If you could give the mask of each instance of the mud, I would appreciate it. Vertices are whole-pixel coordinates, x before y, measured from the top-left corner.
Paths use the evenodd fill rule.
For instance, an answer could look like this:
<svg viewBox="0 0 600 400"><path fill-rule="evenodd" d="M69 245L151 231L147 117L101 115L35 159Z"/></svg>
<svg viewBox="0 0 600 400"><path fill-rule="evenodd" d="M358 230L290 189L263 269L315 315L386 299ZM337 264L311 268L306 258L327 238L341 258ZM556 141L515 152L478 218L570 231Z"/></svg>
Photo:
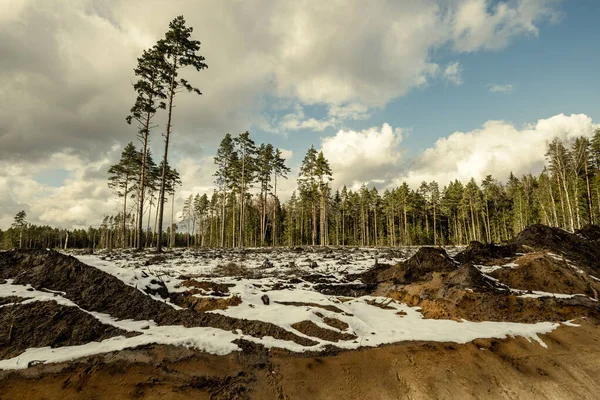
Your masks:
<svg viewBox="0 0 600 400"><path fill-rule="evenodd" d="M498 245L493 243L489 244L483 244L477 241L472 241L466 249L456 255L453 259L462 264L470 262L470 263L482 265L501 265L506 263L506 257L514 257L518 249L515 244Z"/></svg>
<svg viewBox="0 0 600 400"><path fill-rule="evenodd" d="M319 327L314 322L306 320L291 325L291 327L304 334L313 337L332 342L344 341L353 340L357 338L356 336L348 333L342 333L332 330Z"/></svg>
<svg viewBox="0 0 600 400"><path fill-rule="evenodd" d="M0 359L7 359L17 356L29 348L50 346L55 347L79 345L94 341L99 341L116 336L128 336L137 335L102 323L92 316L75 307L60 305L53 301L33 302L25 304L17 304L0 308Z"/></svg>
<svg viewBox="0 0 600 400"><path fill-rule="evenodd" d="M231 331L240 329L246 334L257 337L270 336L279 339L293 341L306 347L317 343L296 335L278 326L266 322L237 319L217 314L198 312L190 309L176 310L168 304L155 300L133 287L126 285L118 279L98 269L82 263L73 257L52 251L40 250L15 250L0 253L0 279L14 279L14 284L29 284L36 289L48 289L64 292L66 297L88 311L95 311L108 314L118 319L153 320L160 325L182 325L188 327L213 327Z"/></svg>
<svg viewBox="0 0 600 400"><path fill-rule="evenodd" d="M373 271L369 271L365 277L366 281L384 282L389 281L399 284L408 284L419 281L430 280L434 272L450 272L456 270L457 265L448 255L445 250L440 248L428 247L421 247L410 259L395 266L386 268L381 266L376 266Z"/></svg>
<svg viewBox="0 0 600 400"><path fill-rule="evenodd" d="M590 273L600 273L600 246L598 242L594 240L590 240L575 234L573 234L558 228L549 227L544 225L531 225L521 232L514 240L514 244L521 247L526 250L549 250L563 256L572 261L577 263L579 267ZM586 229L596 231L596 228L590 228Z"/></svg>

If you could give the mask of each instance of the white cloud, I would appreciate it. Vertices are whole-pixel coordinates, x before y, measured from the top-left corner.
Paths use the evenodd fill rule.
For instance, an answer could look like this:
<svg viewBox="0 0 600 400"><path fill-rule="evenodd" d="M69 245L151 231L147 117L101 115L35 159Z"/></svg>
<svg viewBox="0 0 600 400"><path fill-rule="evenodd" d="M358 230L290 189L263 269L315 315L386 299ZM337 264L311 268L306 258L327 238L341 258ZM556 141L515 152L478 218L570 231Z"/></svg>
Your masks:
<svg viewBox="0 0 600 400"><path fill-rule="evenodd" d="M462 71L463 69L459 62L452 62L446 66L443 73L443 77L446 81L451 83L457 86L463 84L462 75Z"/></svg>
<svg viewBox="0 0 600 400"><path fill-rule="evenodd" d="M511 93L515 87L511 84L503 84L505 85L497 84L492 84L490 85L489 86L489 92L494 93Z"/></svg>
<svg viewBox="0 0 600 400"><path fill-rule="evenodd" d="M400 145L402 141L402 129L398 128L394 129L388 124L384 124L381 128L374 127L360 131L344 130L339 130L335 136L322 138L321 147L325 157L329 160L332 168L335 186L352 185L357 182L369 182L389 178L389 174L397 168L401 160L401 152Z"/></svg>
<svg viewBox="0 0 600 400"><path fill-rule="evenodd" d="M209 170L210 156L203 154L198 144L215 145L225 132L240 132L265 122L277 132L307 129L318 131L343 127L333 140L322 140L329 149L345 148L349 157L366 167L353 169L337 157L338 180L376 180L399 165L401 132L390 127L356 132L345 127L352 121L369 119L374 110L414 89L440 79L457 84L461 81L460 64L432 58L438 49L447 48L459 53L502 48L520 35L537 35L540 21L554 18L553 0L515 0L492 4L490 0L414 1L377 1L366 6L362 0L340 1L301 0L292 2L222 2L189 0L152 2L151 6L140 0L125 0L116 2L4 0L0 17L0 159L0 226L7 226L18 209L27 208L33 221L56 224L84 226L97 223L102 213L113 213L120 207L106 186L106 170L124 144L134 139L135 129L123 121L135 97L130 85L136 57L163 35L171 18L182 13L202 43L201 52L210 68L199 73L183 73L204 92L201 97L181 93L176 100L172 154L186 180L184 192L209 187L213 179ZM65 168L69 173L61 188L39 184L33 177L48 166ZM264 115L266 101L278 103L288 112L283 119ZM306 105L322 105L328 114L320 120L304 112ZM156 119L161 126L152 135L152 147L160 146L163 121ZM383 146L377 151L365 137ZM201 156L200 169L193 162Z"/></svg>
<svg viewBox="0 0 600 400"><path fill-rule="evenodd" d="M451 33L455 50L463 52L470 52L482 49L495 50L503 48L516 36L525 35L537 36L539 32L537 24L542 19L556 20L558 14L554 8L556 1L538 0L521 0L506 2L493 2L489 0L466 0L458 3L456 12L451 14Z"/></svg>
<svg viewBox="0 0 600 400"><path fill-rule="evenodd" d="M510 123L502 121L488 121L481 128L468 132L456 132L446 137L438 139L434 146L427 149L411 163L409 172L399 177L394 184L405 180L414 187L424 181L436 181L442 185L456 179L467 181L472 177L479 181L489 174L504 181L512 171L517 176L528 173L538 174L543 169L547 144L556 137L566 142L580 136L591 136L597 127L588 116L581 114L567 116L562 113L547 119L541 119L535 124L519 129Z"/></svg>

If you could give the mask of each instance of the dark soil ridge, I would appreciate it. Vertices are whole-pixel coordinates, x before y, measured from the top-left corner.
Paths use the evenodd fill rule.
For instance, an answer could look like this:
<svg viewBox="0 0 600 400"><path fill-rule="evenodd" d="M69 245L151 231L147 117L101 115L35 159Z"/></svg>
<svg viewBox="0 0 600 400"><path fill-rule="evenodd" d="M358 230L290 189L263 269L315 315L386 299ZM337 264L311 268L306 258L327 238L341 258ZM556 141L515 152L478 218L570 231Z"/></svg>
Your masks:
<svg viewBox="0 0 600 400"><path fill-rule="evenodd" d="M28 348L45 347L56 347L80 345L95 341L101 341L116 336L124 336L128 337L137 335L137 333L128 332L102 323L92 316L73 306L58 305L55 301L43 301L4 307L0 307L0 359L7 359L12 358L22 353Z"/></svg>
<svg viewBox="0 0 600 400"><path fill-rule="evenodd" d="M386 264L378 265L364 273L353 276L353 278L357 278L366 284L374 284L385 282L393 282L396 284L409 284L414 282L430 280L435 272L451 272L456 270L458 266L451 257L450 258L444 249L435 247L421 247L411 258L394 266L390 266Z"/></svg>
<svg viewBox="0 0 600 400"><path fill-rule="evenodd" d="M182 325L186 327L213 327L231 331L239 329L245 334L256 337L271 336L278 339L292 341L304 346L316 346L317 342L299 336L276 325L264 322L244 320L212 313L202 313L187 309L175 310L169 305L153 299L136 288L127 285L117 278L98 269L83 263L73 257L53 251L43 250L14 250L0 253L0 279L14 279L14 284L29 284L37 290L44 288L67 293L65 297L76 303L85 310L106 313L117 319L153 320L160 325Z"/></svg>
<svg viewBox="0 0 600 400"><path fill-rule="evenodd" d="M577 234L571 233L559 228L538 224L527 227L514 239L513 244L527 250L528 248L548 250L563 256L574 262L588 273L600 273L600 241L587 239ZM597 232L600 228L596 226L589 226L584 230L589 236L594 237L590 232Z"/></svg>

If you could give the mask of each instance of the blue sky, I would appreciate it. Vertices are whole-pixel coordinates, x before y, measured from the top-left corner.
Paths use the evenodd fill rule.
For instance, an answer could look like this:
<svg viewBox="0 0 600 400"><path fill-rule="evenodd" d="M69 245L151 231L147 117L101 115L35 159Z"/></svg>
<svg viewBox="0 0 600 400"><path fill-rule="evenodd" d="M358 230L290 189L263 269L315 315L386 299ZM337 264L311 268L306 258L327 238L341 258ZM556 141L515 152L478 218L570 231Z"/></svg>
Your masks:
<svg viewBox="0 0 600 400"><path fill-rule="evenodd" d="M597 22L600 15L600 2L589 0L560 2L556 8L560 14L557 21L544 21L539 24L539 36L525 35L515 40L503 49L460 54L441 51L438 59L442 62L459 61L462 67L462 84L457 85L439 80L421 88L414 88L406 95L395 99L381 109L375 111L370 119L348 123L346 128L358 130L387 123L394 127L410 128L411 132L403 142L408 153L414 156L424 149L433 145L439 137L444 137L456 131L468 132L479 127L488 120L504 120L520 126L559 114L586 114L596 121L600 121L600 27ZM268 133L256 126L252 128L257 141L273 142L283 147L301 152L313 144L318 145L321 137L335 134L337 128L329 128L321 132L301 131L283 136ZM306 108L307 117L323 118L325 106L315 105ZM510 93L489 92L493 84L514 86Z"/></svg>
<svg viewBox="0 0 600 400"><path fill-rule="evenodd" d="M123 121L134 99L131 85L136 58L164 34L171 16L184 15L202 45L200 52L207 58L208 70L183 74L203 91L203 96L177 95L170 160L181 173L183 182L175 200L177 209L188 195L214 190L214 153L224 134L249 131L256 142L272 143L290 157L291 177L278 188L284 201L295 189L299 163L311 145L324 152L334 171L334 189L344 184L352 188L365 184L383 189L407 182L414 187L425 181L435 180L443 187L449 180L480 180L489 173L502 180L510 174L538 173L543 166L546 144L555 137L567 141L581 135L590 136L600 125L600 27L600 2L589 0L383 0L366 4L361 0L300 0L293 2L214 2L210 0L155 1L150 8L141 0L83 0L71 3L16 0L0 17L0 80L10 96L0 96L0 227L9 225L15 213L25 208L32 222L71 226L98 224L104 214L116 213L121 205L105 184L109 165L116 163L124 146L135 139L136 128ZM151 147L156 158L161 154L164 114L151 135Z"/></svg>

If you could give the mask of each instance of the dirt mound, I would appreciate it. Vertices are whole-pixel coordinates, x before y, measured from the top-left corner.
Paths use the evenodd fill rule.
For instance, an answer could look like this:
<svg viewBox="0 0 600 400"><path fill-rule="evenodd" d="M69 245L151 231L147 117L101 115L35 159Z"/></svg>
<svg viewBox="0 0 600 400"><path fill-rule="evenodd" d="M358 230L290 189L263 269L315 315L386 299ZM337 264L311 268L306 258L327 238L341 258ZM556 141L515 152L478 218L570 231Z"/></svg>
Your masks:
<svg viewBox="0 0 600 400"><path fill-rule="evenodd" d="M588 240L592 240L596 241L600 240L600 226L588 224L584 226L584 227L580 229L575 231L575 234L579 235Z"/></svg>
<svg viewBox="0 0 600 400"><path fill-rule="evenodd" d="M504 290L496 282L486 277L471 263L466 263L448 275L445 281L445 286L449 288L453 287L457 287L465 289L492 290Z"/></svg>
<svg viewBox="0 0 600 400"><path fill-rule="evenodd" d="M314 290L320 293L325 295L347 297L358 297L366 295L370 295L377 287L377 283L357 284L349 283L351 284L318 284L312 287Z"/></svg>
<svg viewBox="0 0 600 400"><path fill-rule="evenodd" d="M278 326L266 322L243 320L210 313L200 313L189 309L177 310L165 303L155 300L136 288L126 285L117 278L98 269L84 264L75 258L57 252L44 250L15 250L0 253L0 279L14 279L14 284L29 284L36 289L44 288L65 293L65 297L76 303L85 310L106 313L118 319L153 320L160 325L182 325L188 327L213 327L233 331L240 328L245 334L257 337L272 336L277 339L290 340L303 345L313 345L317 343L298 336Z"/></svg>
<svg viewBox="0 0 600 400"><path fill-rule="evenodd" d="M222 298L214 297L198 297L190 295L186 296L180 297L180 301L176 305L199 312L205 312L219 309L223 310L229 307L234 307L240 305L242 301L241 297L236 295L234 296Z"/></svg>
<svg viewBox="0 0 600 400"><path fill-rule="evenodd" d="M164 313L168 313L173 309L168 305L154 300L135 288L126 285L117 278L102 271L84 264L75 258L53 251L40 250L16 251L0 253L0 277L7 279L12 278L15 284L29 284L36 289L49 289L66 293L65 296L86 310L103 312L120 319L132 318L137 319L154 319Z"/></svg>
<svg viewBox="0 0 600 400"><path fill-rule="evenodd" d="M333 330L322 328L317 325L311 321L305 320L291 325L291 327L304 334L313 337L321 339L326 341L333 342L353 340L357 338L356 336L348 333L341 333Z"/></svg>
<svg viewBox="0 0 600 400"><path fill-rule="evenodd" d="M512 244L508 245L484 244L477 241L472 241L466 249L456 255L454 259L461 264L469 262L476 264L483 264L487 265L494 264L502 264L505 262L505 258L514 256L516 251L516 246Z"/></svg>
<svg viewBox="0 0 600 400"><path fill-rule="evenodd" d="M397 283L404 284L431 279L434 272L450 272L456 270L457 266L444 250L440 248L430 247L422 247L408 260L395 266L377 272L376 277L376 282L382 282L391 281ZM372 276L372 272L367 271L367 277Z"/></svg>
<svg viewBox="0 0 600 400"><path fill-rule="evenodd" d="M0 307L0 359L7 359L17 356L29 348L50 346L55 347L80 345L93 341L99 341L116 336L132 336L132 333L107 325L103 324L92 316L74 307L60 305L53 301L43 301L4 307Z"/></svg>
<svg viewBox="0 0 600 400"><path fill-rule="evenodd" d="M547 321L565 321L580 317L590 318L595 324L600 320L600 307L598 303L586 297L580 296L565 299L551 297L525 298L506 293L478 292L456 289L452 289L445 292L444 297L428 298L410 293L403 289L395 292L390 292L386 295L408 305L421 307L421 311L425 318L479 321L503 321L525 323L531 323Z"/></svg>
<svg viewBox="0 0 600 400"><path fill-rule="evenodd" d="M600 290L600 282L596 282L586 274L576 270L564 261L555 259L543 252L530 253L518 258L515 262L518 266L513 268L501 268L490 273L490 275L512 288L519 289L541 291L553 293L574 294L585 294L596 299Z"/></svg>
<svg viewBox="0 0 600 400"><path fill-rule="evenodd" d="M539 224L526 227L515 239L512 244L528 249L545 249L563 255L570 260L577 262L579 266L587 271L600 272L600 246L596 241L588 240L578 235L566 231L559 228L550 227Z"/></svg>

